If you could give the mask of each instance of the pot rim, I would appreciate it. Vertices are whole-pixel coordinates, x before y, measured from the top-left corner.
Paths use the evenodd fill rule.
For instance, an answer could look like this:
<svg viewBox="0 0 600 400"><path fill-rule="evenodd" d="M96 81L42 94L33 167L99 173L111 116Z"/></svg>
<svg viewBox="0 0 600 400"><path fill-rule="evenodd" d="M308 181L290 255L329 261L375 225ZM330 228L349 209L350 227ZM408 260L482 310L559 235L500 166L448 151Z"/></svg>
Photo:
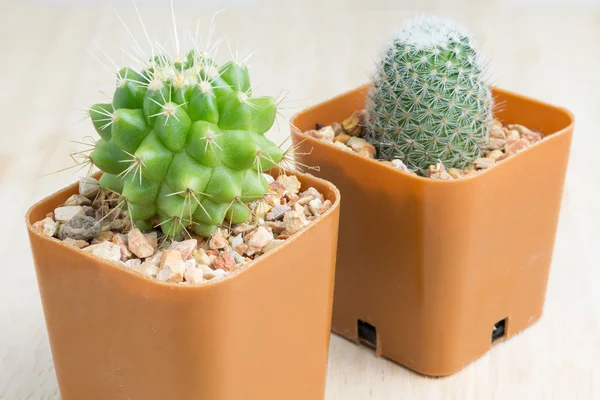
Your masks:
<svg viewBox="0 0 600 400"><path fill-rule="evenodd" d="M298 128L294 123L299 116L310 112L329 103L344 97L349 93L356 91L368 91L371 87L373 83L366 83L355 88L332 97L309 107L293 115L290 119L290 128L293 135L298 135L303 137L305 141L312 143L319 143L330 150L344 154L342 157L352 157L356 159L358 163L371 163L383 168L387 168L408 179L433 185L453 185L468 184L478 179L484 175L489 175L490 171L496 170L506 163L519 157L523 157L523 154L557 137L567 133L573 131L575 122L575 117L573 113L565 107L553 105L530 97L506 90L500 88L496 86L490 86L493 92L500 91L530 102L535 102L565 114L570 123L556 132L546 134L540 140L524 150L516 153L480 173L470 176L466 176L460 179L446 180L433 179L418 175L412 175L404 172L393 167L382 164L380 160L360 156L353 152L351 153L318 139L307 135Z"/></svg>
<svg viewBox="0 0 600 400"><path fill-rule="evenodd" d="M128 274L139 281L136 283L146 283L173 290L208 290L232 279L249 270L257 264L271 257L283 248L288 247L301 236L313 231L319 223L330 216L339 209L341 196L337 187L330 182L305 172L295 171L281 168L280 171L287 174L319 181L328 187L335 197L331 207L327 211L316 218L310 225L286 239L283 244L256 259L249 262L244 266L217 280L212 279L197 285L188 285L158 281L158 280L152 277L147 277L124 267L123 265L115 261L107 260L83 251L67 244L57 238L47 236L33 228L31 221L31 214L36 207L53 197L62 195L73 190L79 184L76 182L53 193L47 196L30 206L25 215L25 222L30 235L35 235L47 243L64 247L73 252L74 256L79 255L88 260L100 261L106 266L117 269L124 273ZM101 176L103 172L99 171L91 175L97 177ZM274 168L267 172L276 172L277 168Z"/></svg>

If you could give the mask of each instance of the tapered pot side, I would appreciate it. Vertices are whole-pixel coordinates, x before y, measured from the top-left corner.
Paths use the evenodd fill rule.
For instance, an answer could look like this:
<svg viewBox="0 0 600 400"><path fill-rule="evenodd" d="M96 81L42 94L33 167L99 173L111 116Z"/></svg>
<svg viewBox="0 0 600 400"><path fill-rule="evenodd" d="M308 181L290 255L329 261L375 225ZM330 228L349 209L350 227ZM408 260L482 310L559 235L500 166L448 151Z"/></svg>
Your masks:
<svg viewBox="0 0 600 400"><path fill-rule="evenodd" d="M453 374L492 348L492 330L504 328L504 332L496 331L494 344L516 334L540 318L542 312L573 128L573 116L566 110L499 89L494 90L496 101L505 105L495 116L508 124L517 123L542 132L546 137L530 148L510 157L481 174L460 180L443 181L409 175L373 160L350 153L303 134L318 123L327 125L347 118L354 112L363 109L369 84L310 108L296 115L291 122L294 142L300 146L297 159L306 164L321 168L314 174L335 184L344 197L341 216L332 328L334 332L356 342L367 340L375 343L377 353L423 374L439 376Z"/></svg>
<svg viewBox="0 0 600 400"><path fill-rule="evenodd" d="M328 351L339 211L339 193L333 185L312 176L295 173L304 187L313 186L334 203L331 209L307 228L228 278L198 286L166 284L143 277L120 266L97 258L33 230L31 225L63 202L78 189L73 185L39 202L28 211L26 218L58 382L63 400L105 400L109 399L154 400L176 399L181 400L211 399L218 400L263 399L322 399L324 395Z"/></svg>

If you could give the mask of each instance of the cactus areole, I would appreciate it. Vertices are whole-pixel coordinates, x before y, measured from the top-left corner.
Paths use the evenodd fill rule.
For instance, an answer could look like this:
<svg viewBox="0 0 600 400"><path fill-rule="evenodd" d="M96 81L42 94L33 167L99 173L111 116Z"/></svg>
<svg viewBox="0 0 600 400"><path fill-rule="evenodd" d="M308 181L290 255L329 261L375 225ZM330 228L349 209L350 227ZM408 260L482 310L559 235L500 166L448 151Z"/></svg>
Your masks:
<svg viewBox="0 0 600 400"><path fill-rule="evenodd" d="M441 162L448 168L463 168L480 156L480 146L488 141L488 126L492 120L493 99L489 88L484 81L484 70L474 42L464 28L454 22L433 17L412 20L397 34L380 63L374 78L367 105L366 137L378 149L378 158L386 160L400 159L411 169L423 173L429 165Z"/></svg>
<svg viewBox="0 0 600 400"><path fill-rule="evenodd" d="M264 136L275 121L277 104L273 97L252 97L248 68L241 63L229 62L219 67L211 59L193 50L181 63L162 56L154 57L147 69L138 72L126 67L119 71L112 103L95 105L90 108L90 115L94 126L100 137L90 159L104 173L100 181L101 187L120 193L124 205L133 221L146 221L156 216L160 216L160 225L164 233L171 237L188 229L207 237L225 220L234 223L244 222L251 216L246 203L259 199L268 191L268 184L262 173L277 165L283 157L283 151Z"/></svg>

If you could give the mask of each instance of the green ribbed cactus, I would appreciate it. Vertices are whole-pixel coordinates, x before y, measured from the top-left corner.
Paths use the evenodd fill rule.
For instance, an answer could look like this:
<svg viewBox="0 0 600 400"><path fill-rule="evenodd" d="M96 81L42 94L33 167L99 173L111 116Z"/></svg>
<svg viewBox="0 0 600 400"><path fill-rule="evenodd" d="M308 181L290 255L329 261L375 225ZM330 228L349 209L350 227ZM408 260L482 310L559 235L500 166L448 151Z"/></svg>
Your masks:
<svg viewBox="0 0 600 400"><path fill-rule="evenodd" d="M232 61L218 67L211 59L197 51L191 51L184 60L176 61L164 56L154 57L147 69L137 72L129 68L120 69L112 103L93 105L89 112L94 126L100 136L90 157L94 165L104 172L100 182L102 187L121 193L123 203L134 221L146 221L156 216L160 216L162 232L171 237L189 228L201 236L208 236L226 219L232 223L239 223L247 220L251 215L246 203L259 199L268 191L268 184L262 173L278 164L283 156L283 151L264 136L275 121L277 104L273 97L252 97L248 70L244 64Z"/></svg>
<svg viewBox="0 0 600 400"><path fill-rule="evenodd" d="M466 30L454 22L434 17L411 20L399 33L386 52L375 75L367 104L366 137L378 149L378 158L387 160L400 159L411 169L423 174L429 165L441 162L448 168L463 168L481 155L480 146L488 141L488 126L492 119L493 98L483 76L484 72L474 41Z"/></svg>

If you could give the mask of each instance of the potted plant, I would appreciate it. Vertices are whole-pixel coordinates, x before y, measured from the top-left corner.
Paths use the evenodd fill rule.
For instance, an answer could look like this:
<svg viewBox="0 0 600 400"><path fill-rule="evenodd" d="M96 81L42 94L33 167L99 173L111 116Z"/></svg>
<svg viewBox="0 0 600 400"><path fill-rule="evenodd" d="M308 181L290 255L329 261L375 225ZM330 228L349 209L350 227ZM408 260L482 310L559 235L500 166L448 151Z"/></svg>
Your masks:
<svg viewBox="0 0 600 400"><path fill-rule="evenodd" d="M353 341L369 343L380 354L422 374L439 376L454 373L490 350L493 345L518 333L541 318L573 128L573 115L567 110L497 88L487 87L476 47L466 30L451 22L431 17L410 22L395 38L382 59L373 82L301 112L292 119L293 140L299 146L298 161L321 167L316 175L333 182L344 196L339 237L332 330Z"/></svg>
<svg viewBox="0 0 600 400"><path fill-rule="evenodd" d="M142 69L124 68L119 71L112 103L92 105L89 115L100 137L83 157L102 171L50 196L33 206L25 216L61 395L63 400L98 399L216 399L318 399L324 396L330 326L340 193L333 185L312 176L275 167L288 156L263 135L273 124L278 104L273 97L253 97L247 67L235 59L219 67L206 52L192 50L186 57L157 55Z"/></svg>

